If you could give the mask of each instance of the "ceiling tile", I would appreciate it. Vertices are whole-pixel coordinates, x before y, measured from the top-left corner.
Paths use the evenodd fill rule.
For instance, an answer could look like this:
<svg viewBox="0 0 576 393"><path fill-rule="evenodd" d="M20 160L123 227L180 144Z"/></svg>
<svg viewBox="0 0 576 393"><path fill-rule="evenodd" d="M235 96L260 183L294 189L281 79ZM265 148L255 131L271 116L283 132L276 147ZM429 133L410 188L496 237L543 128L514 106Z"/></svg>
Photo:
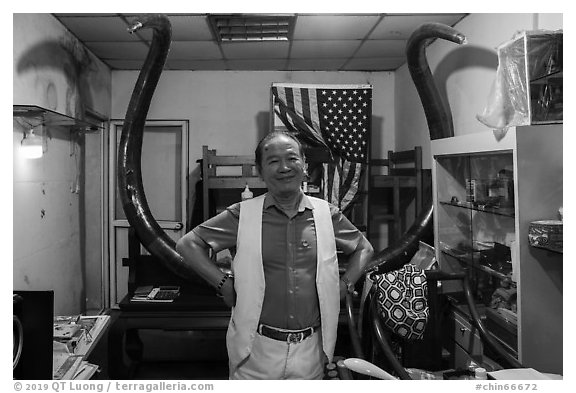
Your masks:
<svg viewBox="0 0 576 393"><path fill-rule="evenodd" d="M387 14L376 27L369 37L369 39L408 39L414 30L422 24L428 22L437 22L446 24L452 26L466 14L403 14Z"/></svg>
<svg viewBox="0 0 576 393"><path fill-rule="evenodd" d="M298 70L329 71L339 70L341 66L345 63L346 59L344 58L337 58L335 59L291 59L288 63L288 70Z"/></svg>
<svg viewBox="0 0 576 393"><path fill-rule="evenodd" d="M173 41L170 46L169 59L175 60L180 59L187 59L191 60L202 59L218 59L222 58L218 45L212 41Z"/></svg>
<svg viewBox="0 0 576 393"><path fill-rule="evenodd" d="M172 25L172 39L175 41L213 40L213 38L206 16L200 15L167 15Z"/></svg>
<svg viewBox="0 0 576 393"><path fill-rule="evenodd" d="M222 50L226 59L255 59L262 58L267 59L284 58L288 55L289 43L285 41L281 42L271 42L268 41L264 42L237 42L221 43Z"/></svg>
<svg viewBox="0 0 576 393"><path fill-rule="evenodd" d="M222 60L168 60L165 68L172 70L227 70L228 66L226 62Z"/></svg>
<svg viewBox="0 0 576 393"><path fill-rule="evenodd" d="M251 59L249 60L228 60L227 62L229 69L238 70L253 70L257 71L274 70L282 70L286 68L286 59Z"/></svg>
<svg viewBox="0 0 576 393"><path fill-rule="evenodd" d="M337 39L363 39L374 25L378 22L380 15L298 15L295 26L293 39L309 39L313 40L326 39L330 40Z"/></svg>
<svg viewBox="0 0 576 393"><path fill-rule="evenodd" d="M127 31L127 24L121 18L116 16L100 17L89 16L91 17L61 17L60 20L64 24L82 41L89 42L93 41L106 42L138 41L138 36L131 34Z"/></svg>
<svg viewBox="0 0 576 393"><path fill-rule="evenodd" d="M172 40L166 69L215 70L248 69L261 70L309 70L313 71L346 69L350 70L373 71L393 70L405 62L405 41L416 28L426 21L433 21L453 25L469 14L309 14L298 14L292 42L239 42L218 44L213 38L206 14L197 13L193 14L175 13L167 15L172 25ZM149 50L149 44L153 35L153 29L142 29L133 34L127 33L127 26L141 16L137 13L115 14L81 14L63 13L52 15L59 20L97 56L114 69L140 69ZM220 59L224 53L227 60Z"/></svg>
<svg viewBox="0 0 576 393"><path fill-rule="evenodd" d="M355 54L355 57L401 57L405 55L406 40L368 40L363 43L359 49Z"/></svg>
<svg viewBox="0 0 576 393"><path fill-rule="evenodd" d="M111 42L107 43L99 42L90 42L85 45L98 57L104 59L144 59L148 52L148 46L142 42Z"/></svg>
<svg viewBox="0 0 576 393"><path fill-rule="evenodd" d="M305 41L301 40L292 42L291 57L296 58L335 58L348 57L352 56L361 43L361 40L355 40L337 41L333 40L325 41Z"/></svg>
<svg viewBox="0 0 576 393"><path fill-rule="evenodd" d="M351 59L343 68L343 70L352 71L352 70L359 71L392 71L404 64L406 60L405 57L397 57L393 58L387 57L383 57L381 58L359 58Z"/></svg>

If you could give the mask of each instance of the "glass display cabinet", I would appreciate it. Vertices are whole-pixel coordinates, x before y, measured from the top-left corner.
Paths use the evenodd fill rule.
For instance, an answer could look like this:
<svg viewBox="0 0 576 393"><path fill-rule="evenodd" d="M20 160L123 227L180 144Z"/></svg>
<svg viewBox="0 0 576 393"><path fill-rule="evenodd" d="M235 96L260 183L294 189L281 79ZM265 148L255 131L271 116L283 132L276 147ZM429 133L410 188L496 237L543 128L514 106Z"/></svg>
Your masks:
<svg viewBox="0 0 576 393"><path fill-rule="evenodd" d="M530 222L543 219L557 219L558 210L562 205L562 125L513 127L506 132L486 132L436 140L431 142L434 204L435 246L438 260L442 269L448 271L466 271L474 298L484 324L493 336L514 356L524 364L542 371L562 373L562 253L536 249L528 244L528 230ZM455 367L462 366L472 358L484 357L489 360L490 354L485 352L478 335L472 327L461 287L454 283L443 286L442 291L449 301L454 328L447 336Z"/></svg>

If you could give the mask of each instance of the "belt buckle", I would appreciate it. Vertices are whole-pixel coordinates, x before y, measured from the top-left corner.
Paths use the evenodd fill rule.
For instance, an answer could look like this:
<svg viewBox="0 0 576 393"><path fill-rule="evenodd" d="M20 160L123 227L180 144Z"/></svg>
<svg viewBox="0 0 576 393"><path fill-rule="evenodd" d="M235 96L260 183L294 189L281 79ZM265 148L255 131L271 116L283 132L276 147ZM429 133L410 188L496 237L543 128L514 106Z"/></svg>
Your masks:
<svg viewBox="0 0 576 393"><path fill-rule="evenodd" d="M300 342L304 339L304 333L302 332L298 332L300 333L288 333L287 339L287 343L296 344Z"/></svg>

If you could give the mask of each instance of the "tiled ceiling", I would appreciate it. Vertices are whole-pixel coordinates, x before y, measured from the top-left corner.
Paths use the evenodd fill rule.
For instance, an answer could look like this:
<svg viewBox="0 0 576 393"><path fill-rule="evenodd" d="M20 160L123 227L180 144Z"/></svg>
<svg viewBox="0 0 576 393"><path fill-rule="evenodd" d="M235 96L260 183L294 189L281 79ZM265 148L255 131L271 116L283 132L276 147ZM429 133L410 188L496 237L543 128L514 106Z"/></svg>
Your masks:
<svg viewBox="0 0 576 393"><path fill-rule="evenodd" d="M207 14L167 14L172 26L172 42L165 69L174 70L231 70L284 71L393 71L405 63L405 49L406 41L412 32L424 22L438 22L453 26L468 14L293 14L296 18L291 41L231 42L218 42L213 35ZM113 70L139 70L143 64L153 32L148 29L141 30L136 34L129 34L126 27L139 16L135 14L73 14L52 14L100 59Z"/></svg>

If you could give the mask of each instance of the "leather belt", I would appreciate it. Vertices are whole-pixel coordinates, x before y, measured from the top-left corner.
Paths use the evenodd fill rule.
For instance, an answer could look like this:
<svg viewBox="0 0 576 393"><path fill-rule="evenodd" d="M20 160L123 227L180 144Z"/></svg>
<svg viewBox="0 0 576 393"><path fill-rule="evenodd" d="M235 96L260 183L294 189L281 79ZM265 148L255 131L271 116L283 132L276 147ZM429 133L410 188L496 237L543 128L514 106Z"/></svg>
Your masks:
<svg viewBox="0 0 576 393"><path fill-rule="evenodd" d="M263 336L280 341L282 341L293 344L300 343L305 339L313 334L319 327L310 327L305 329L299 330L292 330L280 329L276 328L263 324L259 324L258 329L258 333Z"/></svg>

